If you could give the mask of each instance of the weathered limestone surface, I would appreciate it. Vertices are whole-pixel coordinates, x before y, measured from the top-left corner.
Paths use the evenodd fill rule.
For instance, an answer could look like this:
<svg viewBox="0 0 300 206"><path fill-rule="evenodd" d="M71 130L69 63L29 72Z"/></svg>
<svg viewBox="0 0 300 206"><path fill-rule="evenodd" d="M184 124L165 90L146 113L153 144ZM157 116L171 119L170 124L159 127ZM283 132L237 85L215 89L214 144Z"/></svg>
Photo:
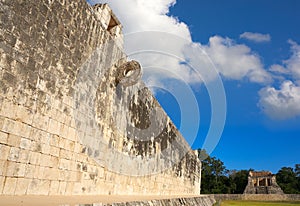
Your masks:
<svg viewBox="0 0 300 206"><path fill-rule="evenodd" d="M129 195L125 196L115 195L94 195L68 196L40 196L29 195L25 196L2 196L1 199L0 205L11 205L34 206L41 206L39 205L48 206L58 205L71 206L157 206L194 206L211 206L215 201L212 195L199 195L195 196L191 195L178 197L179 196L155 196Z"/></svg>
<svg viewBox="0 0 300 206"><path fill-rule="evenodd" d="M138 201L121 203L105 204L100 204L94 203L96 204L91 204L91 206L111 206L109 205L116 206L153 206L151 205L162 206L168 205L177 206L183 206L181 205L188 206L211 206L216 202L212 196L202 196L200 197L178 198L174 198L158 200L144 201Z"/></svg>
<svg viewBox="0 0 300 206"><path fill-rule="evenodd" d="M138 62L127 62L122 49L122 27L107 5L98 5L92 8L84 0L47 0L43 1L23 0L0 0L0 175L0 194L7 195L71 195L94 194L148 194L163 195L178 194L200 194L200 162L149 91L140 80L140 70Z"/></svg>

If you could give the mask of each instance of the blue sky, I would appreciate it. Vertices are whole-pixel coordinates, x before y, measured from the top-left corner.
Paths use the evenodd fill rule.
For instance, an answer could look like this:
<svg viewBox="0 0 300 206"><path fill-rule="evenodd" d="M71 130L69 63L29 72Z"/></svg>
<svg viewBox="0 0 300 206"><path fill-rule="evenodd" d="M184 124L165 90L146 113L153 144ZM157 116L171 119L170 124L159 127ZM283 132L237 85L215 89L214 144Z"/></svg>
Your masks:
<svg viewBox="0 0 300 206"><path fill-rule="evenodd" d="M103 2L110 5L124 26L125 46L126 50L126 40L130 39L127 34L148 31L157 31L170 33L186 40L206 53L209 57L223 83L226 99L225 104L218 102L226 107L226 116L224 128L217 145L211 153L223 161L228 169L244 169L269 170L276 173L282 166L293 166L300 161L300 25L300 1L294 0L283 1L279 0L230 0L226 1L196 0L185 1L181 0L129 0L125 3L119 0L96 0L89 3ZM143 77L146 83L153 87L157 99L186 138L189 139L190 131L199 127L195 140L191 142L193 149L202 148L211 124L212 112L211 95L209 90L202 80L194 79L195 74L181 63L176 65L177 60L172 60L163 55L157 56L152 54L137 56L131 55L127 44L127 50L129 57L138 59L144 68L145 75L150 71L154 74ZM181 112L183 107L173 90L182 91L183 84L175 82L176 80L186 83L192 90L199 112L199 124L193 119L198 113L192 106L187 110L190 118L182 117ZM160 42L166 35L155 38L155 34L150 35L152 39L146 35L142 34L144 40L138 43L147 49L151 45L158 44L162 45L165 40ZM168 39L172 39L171 45L179 47L172 47L174 56L181 57L181 51L185 42L174 38L167 35ZM191 54L184 52L185 62L195 62ZM200 64L204 69L199 71L205 76L210 68ZM182 129L182 120L189 123L187 129ZM181 98L186 98L183 91ZM171 71L174 76L168 76ZM152 72L158 68L157 73Z"/></svg>
<svg viewBox="0 0 300 206"><path fill-rule="evenodd" d="M292 54L290 50L289 39L290 39L300 44L300 2L295 0L293 1L266 0L260 1L240 1L236 0L224 1L207 1L177 1L177 3L170 11L170 15L176 16L182 21L189 25L193 40L201 43L206 44L211 36L217 35L234 39L237 43L246 45L252 49L259 57L264 65L264 69L268 69L272 64L281 64L283 60L289 59ZM222 160L229 169L247 169L252 168L260 170L264 169L276 172L283 166L292 166L300 161L300 120L299 116L281 120L273 119L265 115L257 105L259 100L258 91L263 87L259 84L251 83L242 79L232 81L224 79L223 81L226 93L227 103L227 116L224 131L219 143L212 155L216 156ZM252 32L265 34L269 34L271 40L266 42L257 43L247 39L239 38L245 32ZM193 146L196 149L201 143L201 136L195 142ZM278 87L282 81L274 81L273 86ZM294 77L286 76L285 79L291 79ZM298 64L298 71L300 71L300 64ZM172 115L172 110L168 112ZM175 114L173 118L177 118Z"/></svg>

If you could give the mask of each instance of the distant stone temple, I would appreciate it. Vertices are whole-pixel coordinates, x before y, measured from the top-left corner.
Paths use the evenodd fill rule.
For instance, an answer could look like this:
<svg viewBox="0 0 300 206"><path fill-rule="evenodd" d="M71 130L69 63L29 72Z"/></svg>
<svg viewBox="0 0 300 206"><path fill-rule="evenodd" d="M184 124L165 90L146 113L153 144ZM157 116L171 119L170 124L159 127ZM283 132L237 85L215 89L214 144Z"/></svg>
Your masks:
<svg viewBox="0 0 300 206"><path fill-rule="evenodd" d="M244 191L244 194L284 194L282 190L276 181L276 176L270 172L268 171L250 171L249 174L248 179L248 183Z"/></svg>

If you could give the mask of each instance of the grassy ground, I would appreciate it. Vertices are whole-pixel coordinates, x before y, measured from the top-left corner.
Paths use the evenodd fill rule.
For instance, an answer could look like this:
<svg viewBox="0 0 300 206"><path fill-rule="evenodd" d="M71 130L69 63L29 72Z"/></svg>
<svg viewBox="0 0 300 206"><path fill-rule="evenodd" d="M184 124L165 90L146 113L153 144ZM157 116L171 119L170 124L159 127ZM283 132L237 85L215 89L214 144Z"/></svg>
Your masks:
<svg viewBox="0 0 300 206"><path fill-rule="evenodd" d="M284 202L276 201L277 202L273 202L267 201L269 202L259 201L222 201L222 203L220 204L216 204L216 206L300 206L300 202L299 201L295 202L288 201Z"/></svg>

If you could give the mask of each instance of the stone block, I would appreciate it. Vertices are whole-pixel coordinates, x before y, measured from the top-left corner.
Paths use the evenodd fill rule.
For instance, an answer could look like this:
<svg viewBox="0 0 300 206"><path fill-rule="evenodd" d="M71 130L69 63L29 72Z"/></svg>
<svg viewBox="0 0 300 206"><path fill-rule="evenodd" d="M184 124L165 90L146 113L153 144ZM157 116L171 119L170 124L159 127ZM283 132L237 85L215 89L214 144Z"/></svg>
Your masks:
<svg viewBox="0 0 300 206"><path fill-rule="evenodd" d="M44 154L49 155L50 153L50 147L52 147L48 144L41 144L41 153Z"/></svg>
<svg viewBox="0 0 300 206"><path fill-rule="evenodd" d="M16 118L17 120L27 124L30 125L32 124L33 118L33 114L29 109L25 107L20 105L17 110L16 113Z"/></svg>
<svg viewBox="0 0 300 206"><path fill-rule="evenodd" d="M29 164L26 165L25 173L25 177L28 178L33 178L36 176L34 175L36 171L37 170L39 169L36 169L37 166Z"/></svg>
<svg viewBox="0 0 300 206"><path fill-rule="evenodd" d="M13 131L8 132L11 134L13 134L19 136L23 135L22 134L22 129L23 123L22 123L18 121L14 121Z"/></svg>
<svg viewBox="0 0 300 206"><path fill-rule="evenodd" d="M27 192L28 195L48 195L49 193L50 185L50 181L48 180L44 180L34 179L30 182Z"/></svg>
<svg viewBox="0 0 300 206"><path fill-rule="evenodd" d="M100 178L104 178L104 168L100 167L98 169L98 177Z"/></svg>
<svg viewBox="0 0 300 206"><path fill-rule="evenodd" d="M50 186L49 196L50 195L58 195L59 193L58 194L59 185L59 181L55 180L56 181L51 181Z"/></svg>
<svg viewBox="0 0 300 206"><path fill-rule="evenodd" d="M74 151L75 143L76 142L66 139L65 142L64 149L70 151L74 152L72 151Z"/></svg>
<svg viewBox="0 0 300 206"><path fill-rule="evenodd" d="M41 154L40 161L40 166L49 167L50 166L50 162L51 156L46 154Z"/></svg>
<svg viewBox="0 0 300 206"><path fill-rule="evenodd" d="M45 132L40 129L38 129L34 127L31 129L30 136L29 140L30 139L40 143L42 141L42 137L45 136L46 132Z"/></svg>
<svg viewBox="0 0 300 206"><path fill-rule="evenodd" d="M90 180L91 179L89 173L87 172L83 172L83 180Z"/></svg>
<svg viewBox="0 0 300 206"><path fill-rule="evenodd" d="M7 159L11 161L15 161L15 162L19 160L20 149L16 147L11 147L10 150L9 154Z"/></svg>
<svg viewBox="0 0 300 206"><path fill-rule="evenodd" d="M0 145L2 143L3 144L7 144L8 138L8 134L0 131Z"/></svg>
<svg viewBox="0 0 300 206"><path fill-rule="evenodd" d="M16 119L16 113L18 106L13 103L13 102L6 99L4 99L2 103L2 107L0 109L0 115L11 119Z"/></svg>
<svg viewBox="0 0 300 206"><path fill-rule="evenodd" d="M83 172L76 172L76 182L80 182L83 178Z"/></svg>
<svg viewBox="0 0 300 206"><path fill-rule="evenodd" d="M73 100L73 99L68 96L64 96L63 99L63 103L68 106L71 107L73 107L73 103L74 105Z"/></svg>
<svg viewBox="0 0 300 206"><path fill-rule="evenodd" d="M58 144L59 142L58 147L59 147L64 149L65 145L65 141L66 139L62 137L59 137L59 141Z"/></svg>
<svg viewBox="0 0 300 206"><path fill-rule="evenodd" d="M18 147L19 149L21 141L21 137L13 134L9 134L8 137L8 139L7 144L13 147Z"/></svg>
<svg viewBox="0 0 300 206"><path fill-rule="evenodd" d="M48 113L49 117L53 119L55 119L57 116L57 110L53 108L51 108L51 109Z"/></svg>
<svg viewBox="0 0 300 206"><path fill-rule="evenodd" d="M74 183L73 189L73 193L71 194L75 195L79 195L83 193L83 186L81 182L78 182Z"/></svg>
<svg viewBox="0 0 300 206"><path fill-rule="evenodd" d="M71 118L71 123L70 127L75 128L76 128L76 123L74 118Z"/></svg>
<svg viewBox="0 0 300 206"><path fill-rule="evenodd" d="M56 109L58 109L62 106L59 106L62 104L61 100L57 98L53 98L52 101L52 107Z"/></svg>
<svg viewBox="0 0 300 206"><path fill-rule="evenodd" d="M34 118L33 116L33 121L32 125L37 128L44 130L42 131L47 131L49 123L49 119L50 121L49 117L42 115L38 113L35 113Z"/></svg>
<svg viewBox="0 0 300 206"><path fill-rule="evenodd" d="M67 139L74 141L76 140L76 129L73 127L69 127L69 129Z"/></svg>
<svg viewBox="0 0 300 206"><path fill-rule="evenodd" d="M66 188L65 195L72 195L74 188L74 184L76 183L72 182L67 182Z"/></svg>
<svg viewBox="0 0 300 206"><path fill-rule="evenodd" d="M59 157L60 149L60 148L54 146L50 146L50 153L52 156Z"/></svg>
<svg viewBox="0 0 300 206"><path fill-rule="evenodd" d="M48 133L44 133L41 137L41 143L48 145L51 145L51 139L53 135L47 132Z"/></svg>
<svg viewBox="0 0 300 206"><path fill-rule="evenodd" d="M86 159L86 155L82 154L74 154L74 159L79 162L84 162Z"/></svg>
<svg viewBox="0 0 300 206"><path fill-rule="evenodd" d="M6 175L4 176L11 177L23 177L25 176L25 172L26 166L25 164L19 163L9 161L7 162Z"/></svg>
<svg viewBox="0 0 300 206"><path fill-rule="evenodd" d="M0 116L0 131L2 131L5 121L6 118L2 116ZM1 96L0 96L0 99L1 99ZM0 94L1 95L1 94Z"/></svg>
<svg viewBox="0 0 300 206"><path fill-rule="evenodd" d="M76 153L81 153L82 149L82 146L79 142L75 142L74 151Z"/></svg>
<svg viewBox="0 0 300 206"><path fill-rule="evenodd" d="M10 151L11 147L6 145L0 144L0 155L1 153L0 158L0 160L7 160L10 153Z"/></svg>
<svg viewBox="0 0 300 206"><path fill-rule="evenodd" d="M62 170L70 170L70 160L64 159L60 159L59 162L59 167L58 168Z"/></svg>
<svg viewBox="0 0 300 206"><path fill-rule="evenodd" d="M41 179L40 174L42 169L39 169L42 167L39 166L35 166L35 169L33 174L33 178L36 179ZM43 166L42 168L44 168Z"/></svg>
<svg viewBox="0 0 300 206"><path fill-rule="evenodd" d="M32 150L29 155L30 155L29 162L30 164L35 165L39 165L41 156L41 153L36 152L32 152Z"/></svg>
<svg viewBox="0 0 300 206"><path fill-rule="evenodd" d="M16 122L10 119L6 118L3 120L2 131L2 132L9 133L14 133L15 131L15 127L14 129L15 123Z"/></svg>
<svg viewBox="0 0 300 206"><path fill-rule="evenodd" d="M58 180L63 181L69 181L70 179L70 171L64 170L59 170L59 176Z"/></svg>
<svg viewBox="0 0 300 206"><path fill-rule="evenodd" d="M59 175L59 171L58 169L45 167L43 173L43 179L52 180L58 180Z"/></svg>
<svg viewBox="0 0 300 206"><path fill-rule="evenodd" d="M29 185L31 181L30 179L22 178L18 178L15 192L15 195L25 195L27 191Z"/></svg>
<svg viewBox="0 0 300 206"><path fill-rule="evenodd" d="M52 168L58 168L59 162L59 158L54 156L51 156L50 159L49 166Z"/></svg>
<svg viewBox="0 0 300 206"><path fill-rule="evenodd" d="M29 157L30 151L28 150L20 150L19 155L19 157L18 162L27 164L28 162L29 164Z"/></svg>
<svg viewBox="0 0 300 206"><path fill-rule="evenodd" d="M73 153L64 149L60 149L60 158L66 159L70 160L73 159Z"/></svg>
<svg viewBox="0 0 300 206"><path fill-rule="evenodd" d="M32 140L31 145L30 151L41 153L42 151L42 146L40 142L38 141Z"/></svg>
<svg viewBox="0 0 300 206"><path fill-rule="evenodd" d="M21 127L19 135L28 139L31 139L30 133L31 134L32 127L26 124L22 123L20 123L21 125Z"/></svg>
<svg viewBox="0 0 300 206"><path fill-rule="evenodd" d="M73 171L77 171L77 164L75 160L71 160L70 163L70 170Z"/></svg>
<svg viewBox="0 0 300 206"><path fill-rule="evenodd" d="M61 136L56 135L52 135L50 138L50 145L55 147L59 147L60 137Z"/></svg>
<svg viewBox="0 0 300 206"><path fill-rule="evenodd" d="M0 160L0 176L5 176L6 171L7 167L7 160Z"/></svg>
<svg viewBox="0 0 300 206"><path fill-rule="evenodd" d="M69 126L75 125L75 121L73 124L72 119L74 119L70 116L66 116L64 122L65 125L71 127Z"/></svg>
<svg viewBox="0 0 300 206"><path fill-rule="evenodd" d="M66 190L67 182L64 181L60 181L59 183L59 187L58 194L61 195L65 195Z"/></svg>
<svg viewBox="0 0 300 206"><path fill-rule="evenodd" d="M21 138L20 141L20 148L22 149L29 150L31 147L31 140L30 140L26 138Z"/></svg>
<svg viewBox="0 0 300 206"><path fill-rule="evenodd" d="M50 119L49 124L48 130L47 131L53 134L59 135L60 131L61 123L60 123L57 121L53 119Z"/></svg>
<svg viewBox="0 0 300 206"><path fill-rule="evenodd" d="M6 177L3 190L3 194L6 195L14 195L15 193L16 186L17 182L17 178L11 177Z"/></svg>
<svg viewBox="0 0 300 206"><path fill-rule="evenodd" d="M66 114L65 113L58 110L55 117L55 120L59 122L60 123L64 124L66 116ZM68 110L66 110L66 111L70 111ZM65 108L64 110L65 112Z"/></svg>
<svg viewBox="0 0 300 206"><path fill-rule="evenodd" d="M15 162L8 161L7 164L5 176L10 177L14 177L16 172L16 167L17 163Z"/></svg>
<svg viewBox="0 0 300 206"><path fill-rule="evenodd" d="M0 176L0 194L2 194L4 186L4 182L5 178L4 176Z"/></svg>
<svg viewBox="0 0 300 206"><path fill-rule="evenodd" d="M70 173L70 176L69 181L74 182L78 181L77 180L77 172L73 171L68 172Z"/></svg>

